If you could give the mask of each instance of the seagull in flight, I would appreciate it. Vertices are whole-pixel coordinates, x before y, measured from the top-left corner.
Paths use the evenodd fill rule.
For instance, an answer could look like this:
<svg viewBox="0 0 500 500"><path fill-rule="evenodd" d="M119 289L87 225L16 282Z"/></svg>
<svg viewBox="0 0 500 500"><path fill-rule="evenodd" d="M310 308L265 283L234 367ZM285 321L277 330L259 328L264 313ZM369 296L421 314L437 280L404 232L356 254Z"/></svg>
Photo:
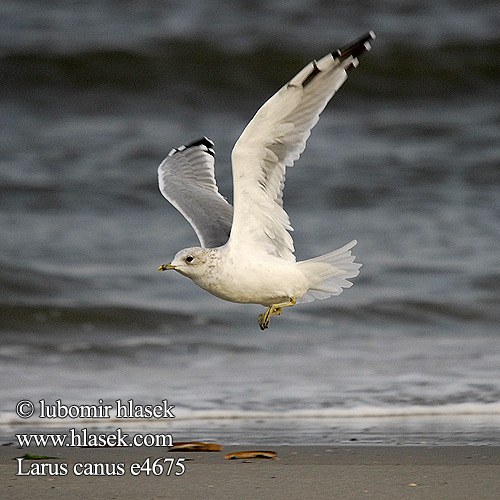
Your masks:
<svg viewBox="0 0 500 500"><path fill-rule="evenodd" d="M214 144L206 137L172 150L158 168L160 193L190 222L202 246L179 250L170 263L159 266L159 271L174 270L190 279L201 288L222 299L233 302L259 304L268 308L258 319L261 330L268 328L271 317L282 313L282 309L296 304L338 295L353 284L348 280L358 276L360 265L350 251L357 244L356 239L332 252L304 261L296 262L289 218L283 207L283 192L286 168L292 166L304 150L311 131L328 102L347 79L348 71L357 66L359 56L370 49L375 34L370 31L358 40L307 65L263 105L248 124L237 141L232 152L234 207L219 193L214 174Z"/></svg>

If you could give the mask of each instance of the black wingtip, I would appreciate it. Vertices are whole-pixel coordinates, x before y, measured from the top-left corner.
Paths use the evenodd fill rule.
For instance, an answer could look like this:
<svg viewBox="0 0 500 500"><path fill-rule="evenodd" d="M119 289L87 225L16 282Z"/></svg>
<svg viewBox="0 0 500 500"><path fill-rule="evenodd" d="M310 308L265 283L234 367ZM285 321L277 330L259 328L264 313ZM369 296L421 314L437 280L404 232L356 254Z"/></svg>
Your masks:
<svg viewBox="0 0 500 500"><path fill-rule="evenodd" d="M317 74L321 72L317 66L317 62L315 60L311 63L313 64L313 68L312 70L302 83L302 86L305 88L314 78Z"/></svg>
<svg viewBox="0 0 500 500"><path fill-rule="evenodd" d="M206 146L206 152L215 157L214 144L211 140L206 137L201 138L196 140L192 142L185 145L178 147L180 148L175 148L170 151L169 156L173 156L175 153L179 152L184 151L189 148L199 146Z"/></svg>
<svg viewBox="0 0 500 500"><path fill-rule="evenodd" d="M206 137L202 137L202 138L196 140L184 146L186 148L188 148L196 146L203 145L210 149L214 149L214 144L211 140Z"/></svg>
<svg viewBox="0 0 500 500"><path fill-rule="evenodd" d="M358 56L371 49L370 41L375 39L377 37L373 31L369 31L364 35L360 38L341 48L336 51L335 56L341 61L343 61L349 57L357 58Z"/></svg>

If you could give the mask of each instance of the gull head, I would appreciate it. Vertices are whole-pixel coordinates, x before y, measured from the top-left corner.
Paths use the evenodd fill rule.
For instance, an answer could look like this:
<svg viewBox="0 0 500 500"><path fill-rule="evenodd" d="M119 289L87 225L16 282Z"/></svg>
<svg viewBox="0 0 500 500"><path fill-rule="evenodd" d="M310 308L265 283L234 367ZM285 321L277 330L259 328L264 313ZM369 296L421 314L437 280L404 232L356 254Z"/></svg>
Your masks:
<svg viewBox="0 0 500 500"><path fill-rule="evenodd" d="M178 251L171 263L161 265L157 271L163 271L172 269L187 277L194 279L201 277L204 275L208 268L211 260L211 253L209 249L198 247L192 247Z"/></svg>

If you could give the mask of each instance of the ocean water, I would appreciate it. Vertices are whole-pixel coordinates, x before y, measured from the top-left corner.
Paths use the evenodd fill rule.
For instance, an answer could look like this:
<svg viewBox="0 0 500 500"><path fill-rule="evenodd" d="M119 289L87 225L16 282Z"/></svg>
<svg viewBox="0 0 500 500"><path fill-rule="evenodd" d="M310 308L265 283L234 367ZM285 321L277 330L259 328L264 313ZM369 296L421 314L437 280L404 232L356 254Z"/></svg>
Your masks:
<svg viewBox="0 0 500 500"><path fill-rule="evenodd" d="M14 413L16 402L23 399L81 405L132 399L139 404L155 404L166 398L176 406L176 419L169 423L177 438L217 439L232 443L400 442L500 444L500 98L500 2L424 1L329 2L323 1L228 2L223 10L216 1L148 3L89 0L85 2L16 1L0 3L0 436L7 440L16 426L41 423L36 417L22 421ZM288 173L284 205L291 217L298 260L328 252L356 238L355 254L363 266L354 286L337 298L294 307L273 319L266 333L257 328L261 306L229 304L209 295L179 275L155 271L179 249L198 244L192 228L158 192L155 168L172 148L205 135L215 141L217 179L221 192L231 200L230 152L234 142L260 105L307 63L371 30L378 34L372 49L325 110L301 158Z"/></svg>

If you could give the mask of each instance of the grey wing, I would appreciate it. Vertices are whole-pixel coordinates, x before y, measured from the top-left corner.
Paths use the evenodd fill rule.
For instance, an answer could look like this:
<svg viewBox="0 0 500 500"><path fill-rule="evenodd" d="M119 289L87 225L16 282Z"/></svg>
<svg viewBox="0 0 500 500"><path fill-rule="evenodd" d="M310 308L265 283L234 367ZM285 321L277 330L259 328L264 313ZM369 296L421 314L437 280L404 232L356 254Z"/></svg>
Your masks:
<svg viewBox="0 0 500 500"><path fill-rule="evenodd" d="M214 170L215 156L212 142L205 137L186 145L172 150L158 168L159 187L162 194L188 221L196 232L202 247L209 248L221 246L227 242L231 230L233 215L233 208L219 192L216 183Z"/></svg>

